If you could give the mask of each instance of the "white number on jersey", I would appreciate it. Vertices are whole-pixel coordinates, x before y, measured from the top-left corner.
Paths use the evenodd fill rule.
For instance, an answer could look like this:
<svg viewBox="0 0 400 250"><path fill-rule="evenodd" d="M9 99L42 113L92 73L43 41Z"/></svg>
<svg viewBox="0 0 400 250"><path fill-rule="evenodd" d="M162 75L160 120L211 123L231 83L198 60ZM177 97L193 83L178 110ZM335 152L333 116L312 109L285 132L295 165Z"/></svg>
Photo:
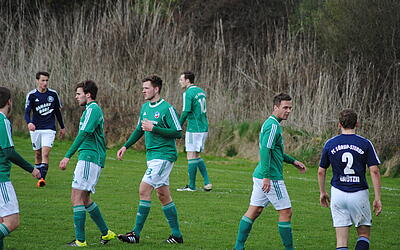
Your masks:
<svg viewBox="0 0 400 250"><path fill-rule="evenodd" d="M355 171L352 169L351 168L353 164L353 155L351 153L347 152L345 152L342 156L342 162L346 163L347 162L346 166L344 170L344 174L355 174Z"/></svg>
<svg viewBox="0 0 400 250"><path fill-rule="evenodd" d="M206 103L206 99L204 98L200 98L202 99L198 99L198 101L200 105L201 111L202 113L206 113L207 112Z"/></svg>

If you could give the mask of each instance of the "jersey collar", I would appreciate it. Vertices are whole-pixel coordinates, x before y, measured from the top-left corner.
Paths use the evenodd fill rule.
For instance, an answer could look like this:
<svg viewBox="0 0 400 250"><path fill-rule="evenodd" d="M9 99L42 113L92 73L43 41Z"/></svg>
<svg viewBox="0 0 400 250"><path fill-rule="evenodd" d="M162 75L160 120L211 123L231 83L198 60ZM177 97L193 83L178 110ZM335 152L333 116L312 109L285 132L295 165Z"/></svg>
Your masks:
<svg viewBox="0 0 400 250"><path fill-rule="evenodd" d="M96 101L92 101L88 103L87 103L85 107L87 109L91 104L98 103Z"/></svg>
<svg viewBox="0 0 400 250"><path fill-rule="evenodd" d="M0 112L0 114L1 114L6 118L7 118L5 114L2 112Z"/></svg>
<svg viewBox="0 0 400 250"><path fill-rule="evenodd" d="M158 106L165 101L164 100L164 99L161 98L161 99L153 103L150 102L149 105L149 107L153 108Z"/></svg>
<svg viewBox="0 0 400 250"><path fill-rule="evenodd" d="M269 117L275 120L279 123L283 120L278 118L274 115L272 115Z"/></svg>

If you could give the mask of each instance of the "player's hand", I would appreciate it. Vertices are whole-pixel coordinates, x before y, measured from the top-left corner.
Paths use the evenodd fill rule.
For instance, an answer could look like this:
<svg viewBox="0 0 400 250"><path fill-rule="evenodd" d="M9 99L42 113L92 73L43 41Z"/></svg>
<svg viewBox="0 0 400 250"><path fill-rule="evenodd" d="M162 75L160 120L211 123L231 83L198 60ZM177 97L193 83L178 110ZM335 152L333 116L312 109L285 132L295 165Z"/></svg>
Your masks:
<svg viewBox="0 0 400 250"><path fill-rule="evenodd" d="M68 158L64 158L60 161L59 166L59 167L61 170L65 170L68 163L70 159Z"/></svg>
<svg viewBox="0 0 400 250"><path fill-rule="evenodd" d="M65 128L61 129L60 128L59 134L59 138L62 139L64 138L65 134Z"/></svg>
<svg viewBox="0 0 400 250"><path fill-rule="evenodd" d="M146 118L147 119L142 120L142 130L145 131L149 131L151 132L153 130L154 124Z"/></svg>
<svg viewBox="0 0 400 250"><path fill-rule="evenodd" d="M36 129L35 125L32 123L28 123L28 126L27 124L29 131L35 131Z"/></svg>
<svg viewBox="0 0 400 250"><path fill-rule="evenodd" d="M329 195L325 192L321 193L320 194L320 202L321 206L325 207L329 207L330 205L330 199Z"/></svg>
<svg viewBox="0 0 400 250"><path fill-rule="evenodd" d="M122 160L124 154L127 149L124 145L123 147L120 147L122 148L118 150L117 154L117 158L118 160Z"/></svg>
<svg viewBox="0 0 400 250"><path fill-rule="evenodd" d="M300 172L301 173L305 173L307 169L305 165L303 163L296 160L293 164Z"/></svg>
<svg viewBox="0 0 400 250"><path fill-rule="evenodd" d="M263 184L262 189L264 192L268 193L270 190L270 179L266 178L265 177L262 181Z"/></svg>
<svg viewBox="0 0 400 250"><path fill-rule="evenodd" d="M373 211L374 211L376 216L377 216L381 213L382 209L382 205L381 200L374 200L373 205Z"/></svg>
<svg viewBox="0 0 400 250"><path fill-rule="evenodd" d="M35 168L34 169L31 174L32 174L33 177L37 179L41 178L41 175L39 169Z"/></svg>

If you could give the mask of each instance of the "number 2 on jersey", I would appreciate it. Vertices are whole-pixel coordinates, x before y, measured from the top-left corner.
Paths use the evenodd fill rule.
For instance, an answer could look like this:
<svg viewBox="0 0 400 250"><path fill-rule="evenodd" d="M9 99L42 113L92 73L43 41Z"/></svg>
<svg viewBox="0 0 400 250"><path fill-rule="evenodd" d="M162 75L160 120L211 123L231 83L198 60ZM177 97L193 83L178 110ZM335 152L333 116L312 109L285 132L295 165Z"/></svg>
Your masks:
<svg viewBox="0 0 400 250"><path fill-rule="evenodd" d="M345 152L342 156L342 162L346 163L347 161L346 167L344 169L344 174L355 174L355 171L352 169L351 168L353 164L353 155L351 153L347 152Z"/></svg>

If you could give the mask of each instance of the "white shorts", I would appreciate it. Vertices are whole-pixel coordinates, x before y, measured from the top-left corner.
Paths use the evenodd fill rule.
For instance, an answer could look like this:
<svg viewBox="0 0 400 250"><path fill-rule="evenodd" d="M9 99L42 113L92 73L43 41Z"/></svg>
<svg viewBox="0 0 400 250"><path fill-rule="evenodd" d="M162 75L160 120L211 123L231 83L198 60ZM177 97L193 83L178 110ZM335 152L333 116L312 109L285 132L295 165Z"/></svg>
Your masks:
<svg viewBox="0 0 400 250"><path fill-rule="evenodd" d="M45 129L47 130L40 130L30 131L31 140L32 142L33 150L38 150L45 146L46 147L52 147L55 139L56 131L49 129Z"/></svg>
<svg viewBox="0 0 400 250"><path fill-rule="evenodd" d="M282 210L287 208L291 208L291 203L285 184L283 180L271 180L270 191L267 193L262 190L262 179L254 178L253 176L253 188L250 203L251 206L267 207L271 203L276 210Z"/></svg>
<svg viewBox="0 0 400 250"><path fill-rule="evenodd" d="M9 181L7 182L0 182L0 191L1 189L0 198L0 217L4 217L10 215L19 213L19 207L18 202L15 191L11 182Z"/></svg>
<svg viewBox="0 0 400 250"><path fill-rule="evenodd" d="M208 132L195 133L187 132L186 131L185 138L185 144L186 152L203 152L204 150L205 144L208 134Z"/></svg>
<svg viewBox="0 0 400 250"><path fill-rule="evenodd" d="M147 162L147 167L148 167L142 179L142 181L152 186L156 189L159 188L163 186L169 186L169 176L172 169L174 163L166 160L156 159L148 161Z"/></svg>
<svg viewBox="0 0 400 250"><path fill-rule="evenodd" d="M95 193L95 187L98 181L102 168L96 164L91 162L80 160L79 160L76 166L74 173L72 184L72 188L80 190L88 191L92 193Z"/></svg>
<svg viewBox="0 0 400 250"><path fill-rule="evenodd" d="M355 227L363 226L371 226L372 224L371 212L369 200L369 194L368 189L363 190L355 192L345 192L338 189L332 186L331 191L331 211L333 222L333 227L343 227L350 226L354 223Z"/></svg>

